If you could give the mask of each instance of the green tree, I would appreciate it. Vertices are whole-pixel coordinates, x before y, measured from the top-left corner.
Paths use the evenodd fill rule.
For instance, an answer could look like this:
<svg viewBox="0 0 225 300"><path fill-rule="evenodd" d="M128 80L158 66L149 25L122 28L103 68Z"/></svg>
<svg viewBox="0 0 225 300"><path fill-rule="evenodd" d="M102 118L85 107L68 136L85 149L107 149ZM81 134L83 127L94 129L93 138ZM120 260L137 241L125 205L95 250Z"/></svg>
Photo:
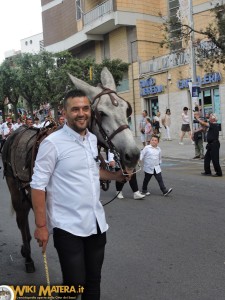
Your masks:
<svg viewBox="0 0 225 300"><path fill-rule="evenodd" d="M19 88L19 92L22 97L26 100L29 108L30 113L33 119L33 109L35 104L38 105L38 104L41 100L41 87L39 83L43 78L43 71L39 63L39 55L37 54L34 55L29 53L25 53L20 55L15 58L15 63L14 67L18 70L19 84L20 82Z"/></svg>
<svg viewBox="0 0 225 300"><path fill-rule="evenodd" d="M46 52L42 52L39 56L39 67L41 76L36 79L36 83L38 86L41 93L39 97L43 102L48 102L54 110L54 115L57 120L58 107L64 96L67 90L72 89L73 85L68 75L70 73L88 82L88 77L89 67L94 63L93 59L87 58L82 60L71 57L73 56L67 51L54 54Z"/></svg>
<svg viewBox="0 0 225 300"><path fill-rule="evenodd" d="M104 59L101 64L97 64L93 66L93 84L96 85L100 82L100 78L101 70L104 68L102 67L107 67L112 74L115 81L116 86L119 86L121 81L122 81L124 73L126 73L128 70L129 64L122 61L123 60L117 59L112 60L106 59Z"/></svg>
<svg viewBox="0 0 225 300"><path fill-rule="evenodd" d="M5 100L7 97L9 103L13 104L13 108L15 119L18 117L17 106L18 101L20 96L19 88L20 82L19 84L18 69L14 68L12 60L6 60L1 64L0 69L0 87L1 93L0 91L1 97L1 106L4 112L4 108Z"/></svg>
<svg viewBox="0 0 225 300"><path fill-rule="evenodd" d="M45 80L45 84L48 82L46 90L45 97L54 109L54 115L57 116L57 111L59 103L61 102L66 92L70 89L74 88L72 83L68 75L68 72L75 76L94 86L100 83L100 77L102 68L105 66L111 71L117 85L122 80L124 72L128 71L128 64L124 63L120 60L105 60L100 64L96 64L94 59L91 57L87 57L83 59L74 58L68 51L64 51L53 55L55 63L53 68L48 72L48 81ZM91 80L90 74L91 68L93 71L93 77Z"/></svg>
<svg viewBox="0 0 225 300"><path fill-rule="evenodd" d="M207 72L212 71L215 64L224 64L225 62L225 4L221 5L216 5L211 11L213 18L213 22L208 23L203 29L197 30L188 25L183 23L176 17L171 18L165 21L163 25L164 38L161 42L161 46L173 49L173 44L178 40L182 40L184 45L187 45L190 39L190 35L192 32L196 33L199 37L194 42L196 57L196 62L200 65L202 65ZM175 28L180 28L180 30L171 30ZM184 51L184 49L180 49L177 51Z"/></svg>
<svg viewBox="0 0 225 300"><path fill-rule="evenodd" d="M1 99L5 99L7 97L14 106L16 108L20 95L27 101L32 118L33 118L33 110L39 108L41 103L48 102L54 110L54 114L57 119L58 107L66 92L74 87L68 75L70 73L94 86L100 83L100 76L102 68L105 66L111 71L117 86L122 79L124 72L127 72L129 64L124 63L120 60L105 60L100 64L96 64L94 59L91 57L87 57L83 59L74 58L70 52L66 51L58 53L44 52L38 54L34 54L27 53L19 55L12 59L4 61L0 69L0 93ZM91 71L93 72L93 76L90 75Z"/></svg>

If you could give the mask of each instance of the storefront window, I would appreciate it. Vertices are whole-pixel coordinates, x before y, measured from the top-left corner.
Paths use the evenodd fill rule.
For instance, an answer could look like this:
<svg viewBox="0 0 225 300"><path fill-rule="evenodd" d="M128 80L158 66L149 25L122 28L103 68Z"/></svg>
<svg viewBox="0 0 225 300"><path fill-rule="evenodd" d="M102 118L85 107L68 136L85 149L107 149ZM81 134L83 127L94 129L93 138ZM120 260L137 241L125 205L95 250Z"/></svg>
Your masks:
<svg viewBox="0 0 225 300"><path fill-rule="evenodd" d="M178 18L177 13L179 9L179 1L177 0L169 0L169 14L171 23L170 28L171 47L171 50L176 50L182 48L182 42L180 38L179 38L181 35L181 26Z"/></svg>
<svg viewBox="0 0 225 300"><path fill-rule="evenodd" d="M146 99L147 104L146 107L147 105L147 110L150 117L152 118L156 115L159 110L158 97L153 97L155 98L150 98Z"/></svg>
<svg viewBox="0 0 225 300"><path fill-rule="evenodd" d="M216 114L218 118L218 123L221 123L220 112L220 104L219 89L217 88L213 90L213 97L214 107L214 111Z"/></svg>
<svg viewBox="0 0 225 300"><path fill-rule="evenodd" d="M217 87L214 88L208 89L202 90L202 91L199 96L199 101L200 105L202 108L202 112L203 116L205 116L211 112L217 113L216 114L218 118L218 123L220 123L220 101L219 88Z"/></svg>

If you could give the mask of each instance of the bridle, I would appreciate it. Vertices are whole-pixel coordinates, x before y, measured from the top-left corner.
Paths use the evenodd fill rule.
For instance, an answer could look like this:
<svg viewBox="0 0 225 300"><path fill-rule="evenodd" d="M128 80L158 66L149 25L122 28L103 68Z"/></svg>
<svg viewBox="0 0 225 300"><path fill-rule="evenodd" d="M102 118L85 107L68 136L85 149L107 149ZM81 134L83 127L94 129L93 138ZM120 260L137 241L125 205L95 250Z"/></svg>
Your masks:
<svg viewBox="0 0 225 300"><path fill-rule="evenodd" d="M92 108L92 124L94 121L97 125L99 129L99 131L103 138L106 144L108 149L114 154L114 159L116 162L121 168L123 172L125 168L121 161L120 156L120 155L114 144L112 140L116 135L124 130L129 128L128 124L124 124L120 126L109 135L107 134L102 125L102 117L98 109L98 106L101 100L101 96L105 95L109 95L111 101L114 106L118 107L119 103L114 96L115 95L127 103L128 106L127 111L127 119L132 113L132 108L129 102L125 100L121 97L114 91L101 85L100 86L103 90L93 98L93 101L91 106ZM106 168L106 163L105 163L103 158L99 152L100 161L102 162L103 168ZM117 198L117 195L103 205L104 206L110 203ZM107 188L103 190L108 190L109 185L109 181L103 181L103 184L106 183ZM106 148L105 144L98 142L99 147L102 148L100 147ZM103 187L104 185L102 185L102 189Z"/></svg>
<svg viewBox="0 0 225 300"><path fill-rule="evenodd" d="M93 98L92 107L92 122L94 122L98 125L99 131L101 134L106 144L110 150L114 155L114 158L117 163L121 165L121 166L123 170L125 168L121 164L120 155L112 141L113 138L119 133L124 130L129 128L128 124L124 124L120 126L108 136L108 135L102 126L102 118L100 112L99 114L98 106L100 102L101 98L101 96L105 95L109 95L111 101L114 106L118 107L119 103L114 96L115 95L127 103L128 106L127 111L127 119L132 113L132 108L129 102L125 100L121 97L114 91L101 85L102 86L100 86L103 90ZM103 146L99 141L99 146L106 148L104 144ZM95 104L96 100L97 102L95 106Z"/></svg>

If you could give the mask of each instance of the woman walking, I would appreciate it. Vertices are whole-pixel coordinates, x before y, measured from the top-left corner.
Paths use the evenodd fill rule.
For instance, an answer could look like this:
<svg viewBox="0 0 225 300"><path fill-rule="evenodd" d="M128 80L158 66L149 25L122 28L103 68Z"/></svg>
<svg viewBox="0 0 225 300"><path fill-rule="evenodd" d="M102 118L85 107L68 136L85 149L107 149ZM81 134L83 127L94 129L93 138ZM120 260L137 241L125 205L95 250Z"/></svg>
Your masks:
<svg viewBox="0 0 225 300"><path fill-rule="evenodd" d="M172 140L170 134L171 117L171 113L170 109L166 109L166 111L164 119L162 121L162 125L165 127L166 131L166 139L167 141L171 141Z"/></svg>
<svg viewBox="0 0 225 300"><path fill-rule="evenodd" d="M190 121L188 113L188 107L184 107L183 110L183 112L181 116L182 116L182 122L181 131L180 140L179 144L182 145L184 144L183 141L184 136L186 132L187 132L192 143L193 144L195 143L192 140L192 136L190 124Z"/></svg>

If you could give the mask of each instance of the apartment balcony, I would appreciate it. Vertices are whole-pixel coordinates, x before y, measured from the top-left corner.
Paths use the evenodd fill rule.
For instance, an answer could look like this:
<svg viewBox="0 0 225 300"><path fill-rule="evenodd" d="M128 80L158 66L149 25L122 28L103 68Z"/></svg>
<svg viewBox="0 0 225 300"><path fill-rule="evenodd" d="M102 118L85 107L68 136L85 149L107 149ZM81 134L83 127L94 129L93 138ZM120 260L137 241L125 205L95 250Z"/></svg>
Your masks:
<svg viewBox="0 0 225 300"><path fill-rule="evenodd" d="M113 12L113 0L108 0L99 5L90 11L84 14L84 26L93 22L97 20L98 18L102 18L103 17L107 14L109 14Z"/></svg>
<svg viewBox="0 0 225 300"><path fill-rule="evenodd" d="M108 33L112 31L121 26L136 26L136 21L137 19L150 21L155 22L160 22L159 17L149 15L131 11L129 11L129 6L126 11L115 10L114 5L115 0L108 0L98 5L91 10L83 14L83 31L88 35L103 35Z"/></svg>
<svg viewBox="0 0 225 300"><path fill-rule="evenodd" d="M97 41L104 40L104 35L113 31L118 28L122 26L136 26L136 20L145 20L153 22L160 22L158 17L131 11L128 10L126 11L115 10L114 5L115 0L107 0L98 5L91 10L87 12L82 12L82 20L80 30L75 33L69 37L54 44L52 44L46 47L46 51L57 52L66 50L70 50L74 48L84 44L90 41Z"/></svg>
<svg viewBox="0 0 225 300"><path fill-rule="evenodd" d="M100 4L88 12L83 15L83 27L87 34L106 34L106 33L111 31L117 27L115 24L115 14L113 10L113 0L108 0Z"/></svg>

